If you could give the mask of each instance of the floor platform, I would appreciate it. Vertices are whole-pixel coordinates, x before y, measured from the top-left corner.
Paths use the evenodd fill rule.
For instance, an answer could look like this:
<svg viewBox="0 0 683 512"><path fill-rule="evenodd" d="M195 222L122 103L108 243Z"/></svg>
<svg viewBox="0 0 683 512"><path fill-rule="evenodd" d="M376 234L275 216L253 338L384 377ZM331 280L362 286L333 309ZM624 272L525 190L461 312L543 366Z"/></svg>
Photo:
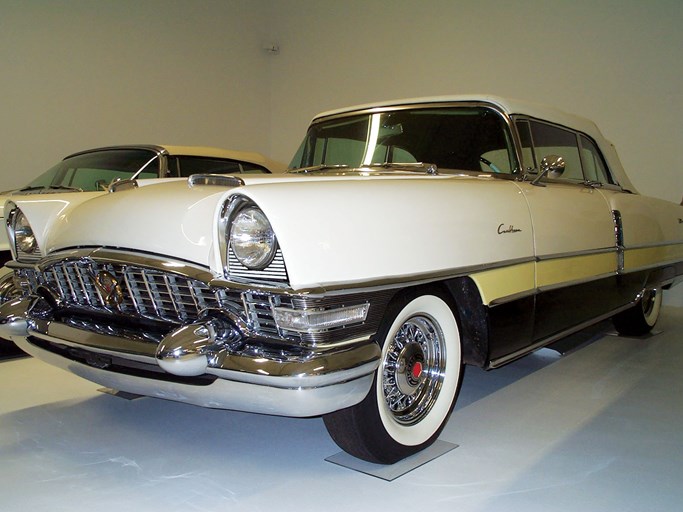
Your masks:
<svg viewBox="0 0 683 512"><path fill-rule="evenodd" d="M0 361L0 508L3 512L156 511L302 511L397 510L417 506L429 510L532 512L595 511L679 511L683 498L683 309L668 307L657 326L661 333L646 339L622 338L594 330L576 339L579 348L563 343L561 352L545 349L490 373L467 367L458 406L440 439L459 447L389 482L324 460L339 451L327 434L321 419L292 419L209 409L149 398L127 400L97 391L101 387L28 357Z"/></svg>

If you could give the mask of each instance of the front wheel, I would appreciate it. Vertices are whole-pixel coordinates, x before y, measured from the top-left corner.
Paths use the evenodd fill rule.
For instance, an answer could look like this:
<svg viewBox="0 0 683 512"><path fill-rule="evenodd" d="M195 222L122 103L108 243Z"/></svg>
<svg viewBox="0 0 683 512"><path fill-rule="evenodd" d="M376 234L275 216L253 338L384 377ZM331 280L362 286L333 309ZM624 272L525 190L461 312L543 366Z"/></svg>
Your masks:
<svg viewBox="0 0 683 512"><path fill-rule="evenodd" d="M618 333L625 336L640 336L649 333L658 320L661 308L663 292L661 288L651 288L643 291L639 301L632 307L618 314L613 317L613 322Z"/></svg>
<svg viewBox="0 0 683 512"><path fill-rule="evenodd" d="M439 295L426 294L415 297L407 297L393 304L377 337L382 343L382 360L376 372L373 387L363 401L352 407L326 415L324 421L330 435L343 450L357 457L374 463L391 464L424 449L435 441L444 427L453 408L459 389L463 369L459 328L451 307Z"/></svg>

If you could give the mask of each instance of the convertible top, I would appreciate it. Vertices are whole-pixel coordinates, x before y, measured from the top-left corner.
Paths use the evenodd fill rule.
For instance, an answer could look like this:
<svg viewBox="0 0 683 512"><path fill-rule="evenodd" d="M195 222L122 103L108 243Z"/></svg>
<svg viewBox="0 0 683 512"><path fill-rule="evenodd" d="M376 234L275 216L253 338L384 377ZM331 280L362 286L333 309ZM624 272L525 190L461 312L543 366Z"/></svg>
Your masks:
<svg viewBox="0 0 683 512"><path fill-rule="evenodd" d="M409 105L413 106L449 103L470 103L474 102L490 104L509 116L520 115L541 119L585 133L597 143L603 153L614 176L623 189L633 193L638 193L625 173L613 144L603 136L596 124L591 120L565 112L559 109L535 102L506 98L490 95L451 95L449 96L440 96L400 99L359 105L323 112L313 118L313 123L325 117L348 114L356 112Z"/></svg>

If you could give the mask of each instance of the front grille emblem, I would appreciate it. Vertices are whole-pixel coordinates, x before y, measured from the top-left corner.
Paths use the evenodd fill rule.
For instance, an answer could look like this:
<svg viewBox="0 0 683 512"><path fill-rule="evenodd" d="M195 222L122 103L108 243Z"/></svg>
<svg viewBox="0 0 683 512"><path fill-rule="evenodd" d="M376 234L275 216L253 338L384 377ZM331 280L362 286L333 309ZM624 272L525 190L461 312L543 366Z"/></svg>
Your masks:
<svg viewBox="0 0 683 512"><path fill-rule="evenodd" d="M95 277L95 284L101 295L106 305L110 307L117 308L122 304L124 298L121 286L115 277L107 271L100 271Z"/></svg>

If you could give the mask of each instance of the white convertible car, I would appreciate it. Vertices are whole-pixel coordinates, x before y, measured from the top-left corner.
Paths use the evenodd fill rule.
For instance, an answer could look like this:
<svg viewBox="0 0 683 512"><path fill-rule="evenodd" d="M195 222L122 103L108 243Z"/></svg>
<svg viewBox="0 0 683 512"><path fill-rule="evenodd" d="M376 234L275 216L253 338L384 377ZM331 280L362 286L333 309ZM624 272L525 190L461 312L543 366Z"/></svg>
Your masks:
<svg viewBox="0 0 683 512"><path fill-rule="evenodd" d="M663 290L683 277L683 206L639 195L625 175L615 152L592 122L546 107L491 97L453 97L401 101L356 107L322 114L314 119L287 175L230 177L202 174L179 180L122 181L97 198L84 194L23 198L6 204L8 230L14 254L14 284L22 293L0 307L1 332L34 356L105 386L133 393L211 407L302 417L322 415L332 438L347 452L370 461L389 464L423 449L437 438L453 410L465 364L494 369L602 319L612 318L619 333L637 335L650 331L659 314Z"/></svg>
<svg viewBox="0 0 683 512"><path fill-rule="evenodd" d="M69 155L22 188L15 190L0 192L0 222L4 221L4 205L6 200L11 198L15 199L25 195L50 194L61 192L99 192L106 191L110 183L115 180L135 178L140 179L181 177L200 172L239 174L246 173L270 173L284 170L284 166L257 153L228 150L211 147L160 145L120 145L86 150ZM0 266L11 258L10 246L5 230L0 230Z"/></svg>

